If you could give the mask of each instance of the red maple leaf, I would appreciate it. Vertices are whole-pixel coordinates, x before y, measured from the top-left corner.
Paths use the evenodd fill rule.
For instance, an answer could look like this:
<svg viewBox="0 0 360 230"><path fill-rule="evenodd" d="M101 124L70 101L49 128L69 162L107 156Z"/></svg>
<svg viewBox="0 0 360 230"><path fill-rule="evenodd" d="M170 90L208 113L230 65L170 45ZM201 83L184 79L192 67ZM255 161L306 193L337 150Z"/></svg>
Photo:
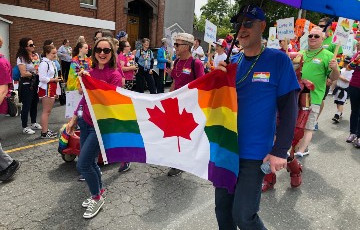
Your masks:
<svg viewBox="0 0 360 230"><path fill-rule="evenodd" d="M188 113L185 108L180 115L179 111L178 98L167 98L169 99L162 100L161 103L165 112L161 111L156 105L154 109L146 108L150 116L149 120L165 132L163 138L171 137L176 136L178 139L178 149L180 153L180 148L179 137L182 137L186 139L191 140L190 133L199 125L195 121L192 113Z"/></svg>

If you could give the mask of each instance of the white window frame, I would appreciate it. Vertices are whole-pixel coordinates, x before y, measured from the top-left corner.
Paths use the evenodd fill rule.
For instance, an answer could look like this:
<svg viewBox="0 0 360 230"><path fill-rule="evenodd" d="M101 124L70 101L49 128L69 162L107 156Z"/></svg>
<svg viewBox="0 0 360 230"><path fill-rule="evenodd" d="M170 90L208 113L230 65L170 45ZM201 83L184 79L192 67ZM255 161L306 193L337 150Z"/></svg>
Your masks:
<svg viewBox="0 0 360 230"><path fill-rule="evenodd" d="M96 9L97 9L96 3L98 2L95 0L93 0L93 4L89 4L80 2L80 6L85 8Z"/></svg>

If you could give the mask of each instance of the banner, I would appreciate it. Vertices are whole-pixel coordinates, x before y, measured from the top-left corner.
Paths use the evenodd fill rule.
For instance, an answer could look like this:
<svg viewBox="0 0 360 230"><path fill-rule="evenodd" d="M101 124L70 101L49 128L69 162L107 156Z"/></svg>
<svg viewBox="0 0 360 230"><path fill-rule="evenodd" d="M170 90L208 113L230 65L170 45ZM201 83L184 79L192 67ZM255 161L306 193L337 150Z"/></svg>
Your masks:
<svg viewBox="0 0 360 230"><path fill-rule="evenodd" d="M230 193L234 192L239 169L239 160L237 138L237 97L235 83L236 64L229 65L227 73L220 70L216 70L199 78L177 90L167 93L154 95L135 92L111 85L88 76L82 77L81 82L97 135L104 163L125 162L138 162L166 166L184 170L200 177L211 181L215 187L227 188Z"/></svg>

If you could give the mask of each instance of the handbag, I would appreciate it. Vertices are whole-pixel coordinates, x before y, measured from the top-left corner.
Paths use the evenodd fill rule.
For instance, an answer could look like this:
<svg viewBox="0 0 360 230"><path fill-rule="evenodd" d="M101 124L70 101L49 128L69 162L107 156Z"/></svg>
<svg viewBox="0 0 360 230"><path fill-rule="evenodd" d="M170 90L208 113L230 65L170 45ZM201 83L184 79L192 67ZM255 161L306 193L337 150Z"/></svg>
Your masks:
<svg viewBox="0 0 360 230"><path fill-rule="evenodd" d="M6 98L8 111L7 113L12 117L15 117L17 115L18 111L15 101L15 94L13 93L12 92L10 96Z"/></svg>

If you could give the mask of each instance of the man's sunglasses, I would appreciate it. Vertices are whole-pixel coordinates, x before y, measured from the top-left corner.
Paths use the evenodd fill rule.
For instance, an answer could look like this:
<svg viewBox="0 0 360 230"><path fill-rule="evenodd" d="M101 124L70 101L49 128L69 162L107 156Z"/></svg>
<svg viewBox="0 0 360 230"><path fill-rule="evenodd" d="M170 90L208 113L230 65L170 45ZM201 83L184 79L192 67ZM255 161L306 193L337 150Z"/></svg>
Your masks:
<svg viewBox="0 0 360 230"><path fill-rule="evenodd" d="M315 38L317 39L320 38L320 35L316 34L310 34L309 33L308 38L310 38L310 39L314 37Z"/></svg>
<svg viewBox="0 0 360 230"><path fill-rule="evenodd" d="M35 47L35 45L33 44L29 44L28 47Z"/></svg>
<svg viewBox="0 0 360 230"><path fill-rule="evenodd" d="M111 48L105 48L103 49L98 47L96 48L95 49L95 53L101 54L102 51L104 54L109 54L111 52Z"/></svg>
<svg viewBox="0 0 360 230"><path fill-rule="evenodd" d="M182 45L189 45L187 44L174 43L174 46L177 47L181 46Z"/></svg>

